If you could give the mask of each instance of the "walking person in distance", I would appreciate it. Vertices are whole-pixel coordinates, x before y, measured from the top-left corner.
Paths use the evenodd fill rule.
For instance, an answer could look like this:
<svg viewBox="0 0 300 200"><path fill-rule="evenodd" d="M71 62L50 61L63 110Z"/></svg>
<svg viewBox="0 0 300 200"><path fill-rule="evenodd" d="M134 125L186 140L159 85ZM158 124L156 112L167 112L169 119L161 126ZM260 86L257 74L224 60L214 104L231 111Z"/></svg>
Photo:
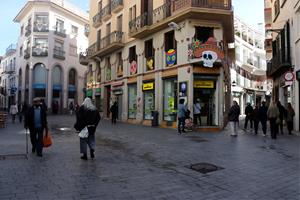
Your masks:
<svg viewBox="0 0 300 200"><path fill-rule="evenodd" d="M263 101L261 107L260 106L258 111L259 113L259 121L260 121L262 126L263 136L266 136L267 126L268 116L267 111L268 113L268 106L267 108L266 103L267 102Z"/></svg>
<svg viewBox="0 0 300 200"><path fill-rule="evenodd" d="M74 126L74 128L78 131L82 131L86 126L88 130L88 137L86 138L81 138L80 136L80 153L82 153L81 159L86 160L87 160L87 145L89 146L91 159L95 157L94 153L95 151L95 132L98 124L100 120L100 115L98 111L94 105L93 104L90 98L87 97L82 104L79 109L76 113L76 122Z"/></svg>
<svg viewBox="0 0 300 200"><path fill-rule="evenodd" d="M194 126L201 126L201 110L200 99L199 100L198 98L194 104L193 108L194 114ZM199 124L198 122L199 120Z"/></svg>
<svg viewBox="0 0 300 200"><path fill-rule="evenodd" d="M271 137L272 139L276 139L277 137L278 130L276 126L277 126L277 121L279 121L279 115L280 115L278 107L273 103L275 102L271 102L271 103L267 112L268 118L270 122Z"/></svg>
<svg viewBox="0 0 300 200"><path fill-rule="evenodd" d="M237 130L239 122L240 108L237 102L235 101L233 101L233 104L230 109L228 114L228 118L230 123L231 129L231 136L235 136L236 138L237 134Z"/></svg>
<svg viewBox="0 0 300 200"><path fill-rule="evenodd" d="M250 121L250 127L252 130L253 126L253 109L250 103L247 103L247 105L245 109L245 116L246 114L244 127L245 131L247 129L248 121Z"/></svg>
<svg viewBox="0 0 300 200"><path fill-rule="evenodd" d="M180 99L179 101L178 110L178 133L181 134L181 133L186 131L184 129L185 127L185 122L187 109L185 105L184 104L185 100L184 99Z"/></svg>
<svg viewBox="0 0 300 200"><path fill-rule="evenodd" d="M10 113L12 116L12 122L15 123L15 119L18 112L18 108L16 104L15 103L11 105L10 108Z"/></svg>
<svg viewBox="0 0 300 200"><path fill-rule="evenodd" d="M287 118L286 116L287 127L289 135L292 135L293 125L293 119L295 115L295 112L293 108L292 107L291 103L288 103L287 108Z"/></svg>
<svg viewBox="0 0 300 200"><path fill-rule="evenodd" d="M116 120L118 115L118 106L116 100L110 108L110 111L112 115L112 124L116 124Z"/></svg>

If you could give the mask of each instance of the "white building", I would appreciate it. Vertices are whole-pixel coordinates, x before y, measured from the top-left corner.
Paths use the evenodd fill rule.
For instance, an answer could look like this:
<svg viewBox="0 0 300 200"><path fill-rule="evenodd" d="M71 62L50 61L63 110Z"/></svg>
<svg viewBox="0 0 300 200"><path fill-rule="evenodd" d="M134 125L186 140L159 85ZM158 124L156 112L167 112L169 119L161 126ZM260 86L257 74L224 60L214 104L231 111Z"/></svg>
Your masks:
<svg viewBox="0 0 300 200"><path fill-rule="evenodd" d="M266 100L266 91L270 91L267 94L270 94L271 89L271 85L267 83L266 72L266 53L264 49L264 37L263 33L253 28L249 25L244 22L239 18L235 17L234 21L235 33L235 53L236 63L235 68L231 68L231 72L232 90L233 99L237 101L241 107L242 114L244 113L245 107L247 103L251 103L251 105L255 105L260 102Z"/></svg>
<svg viewBox="0 0 300 200"><path fill-rule="evenodd" d="M9 109L10 105L16 101L15 95L16 93L17 87L17 76L15 72L16 66L16 46L15 44L11 44L8 48L7 46L6 52L1 61L0 68L0 109L5 109L5 110Z"/></svg>
<svg viewBox="0 0 300 200"><path fill-rule="evenodd" d="M17 54L17 71L20 78L18 82L18 94L17 96L18 102L24 102L31 103L34 97L41 97L45 98L45 102L49 108L57 107L60 112L68 108L69 102L73 101L81 103L83 99L83 91L82 93L84 74L86 68L79 63L78 58L78 53L88 47L88 40L85 34L85 25L89 23L87 13L74 6L66 1L60 0L29 0L17 15L13 21L20 23L20 36L18 41Z"/></svg>

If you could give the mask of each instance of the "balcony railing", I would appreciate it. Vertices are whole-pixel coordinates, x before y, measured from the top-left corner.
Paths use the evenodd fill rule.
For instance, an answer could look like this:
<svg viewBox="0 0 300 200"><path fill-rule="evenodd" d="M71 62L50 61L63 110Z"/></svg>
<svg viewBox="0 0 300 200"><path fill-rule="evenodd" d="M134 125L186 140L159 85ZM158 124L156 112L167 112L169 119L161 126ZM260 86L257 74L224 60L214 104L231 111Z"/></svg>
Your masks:
<svg viewBox="0 0 300 200"><path fill-rule="evenodd" d="M36 32L49 32L49 25L48 23L44 23L34 22L34 26L33 31Z"/></svg>
<svg viewBox="0 0 300 200"><path fill-rule="evenodd" d="M30 36L32 31L31 32L32 26L30 24L25 27L26 32L25 30L25 35L26 37Z"/></svg>
<svg viewBox="0 0 300 200"><path fill-rule="evenodd" d="M187 7L198 7L205 8L220 9L231 10L231 0L176 0L178 1L174 1L172 7L173 12L180 10Z"/></svg>
<svg viewBox="0 0 300 200"><path fill-rule="evenodd" d="M24 50L24 59L29 59L30 57L30 49L28 48Z"/></svg>
<svg viewBox="0 0 300 200"><path fill-rule="evenodd" d="M55 27L54 26L55 31L54 32L55 34L61 37L64 37L65 39L66 35L66 29Z"/></svg>
<svg viewBox="0 0 300 200"><path fill-rule="evenodd" d="M279 53L280 54L275 55L267 64L267 75L269 76L271 76L275 73L279 71L281 71L283 72L292 67L290 58L286 58Z"/></svg>
<svg viewBox="0 0 300 200"><path fill-rule="evenodd" d="M108 20L111 16L111 5L109 2L109 4L102 9L101 8L100 14L101 12L101 19L105 20L104 21Z"/></svg>
<svg viewBox="0 0 300 200"><path fill-rule="evenodd" d="M65 51L63 51L63 49L59 47L54 47L53 52L53 57L58 59L65 60Z"/></svg>
<svg viewBox="0 0 300 200"><path fill-rule="evenodd" d="M96 53L97 51L97 42L93 44L88 47L87 52L87 56L90 57Z"/></svg>
<svg viewBox="0 0 300 200"><path fill-rule="evenodd" d="M100 49L103 49L107 47L113 43L123 43L123 37L124 33L120 31L115 31L109 34L109 35L105 37L100 40Z"/></svg>
<svg viewBox="0 0 300 200"><path fill-rule="evenodd" d="M7 68L5 68L3 73L7 74L11 74L15 72L15 66L11 64L7 66L5 67Z"/></svg>
<svg viewBox="0 0 300 200"><path fill-rule="evenodd" d="M121 10L122 8L123 10L123 0L112 0L111 3L111 8L112 12L116 12L115 13Z"/></svg>
<svg viewBox="0 0 300 200"><path fill-rule="evenodd" d="M80 52L79 56L79 60L80 64L84 65L88 65L88 63L87 52Z"/></svg>
<svg viewBox="0 0 300 200"><path fill-rule="evenodd" d="M39 46L33 46L32 49L32 56L40 57L44 57L48 56L48 46L41 46L37 45Z"/></svg>
<svg viewBox="0 0 300 200"><path fill-rule="evenodd" d="M101 12L98 12L93 18L93 25L95 28L99 28L97 27L101 26Z"/></svg>

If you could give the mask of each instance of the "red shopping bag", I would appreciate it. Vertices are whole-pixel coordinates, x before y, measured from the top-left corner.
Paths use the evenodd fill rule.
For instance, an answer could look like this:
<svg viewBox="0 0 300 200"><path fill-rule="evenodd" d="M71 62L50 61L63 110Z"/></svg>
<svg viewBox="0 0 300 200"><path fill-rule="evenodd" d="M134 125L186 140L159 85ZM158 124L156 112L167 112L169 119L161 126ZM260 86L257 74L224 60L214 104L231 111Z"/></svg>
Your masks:
<svg viewBox="0 0 300 200"><path fill-rule="evenodd" d="M49 131L47 131L43 138L43 147L50 147L52 144L52 140L51 135Z"/></svg>

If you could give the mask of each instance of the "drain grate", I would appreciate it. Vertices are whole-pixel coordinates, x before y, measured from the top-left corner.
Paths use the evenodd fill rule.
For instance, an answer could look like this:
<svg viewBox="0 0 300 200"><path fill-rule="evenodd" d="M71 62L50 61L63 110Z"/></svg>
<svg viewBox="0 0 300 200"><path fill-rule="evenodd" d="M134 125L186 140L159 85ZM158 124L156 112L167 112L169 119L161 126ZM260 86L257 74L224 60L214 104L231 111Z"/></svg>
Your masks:
<svg viewBox="0 0 300 200"><path fill-rule="evenodd" d="M12 154L10 155L0 155L0 160L14 160L27 159L27 155L25 154Z"/></svg>
<svg viewBox="0 0 300 200"><path fill-rule="evenodd" d="M201 173L204 174L209 173L215 171L224 169L224 168L208 163L195 163L197 164L192 164L187 168L189 168L196 171Z"/></svg>

